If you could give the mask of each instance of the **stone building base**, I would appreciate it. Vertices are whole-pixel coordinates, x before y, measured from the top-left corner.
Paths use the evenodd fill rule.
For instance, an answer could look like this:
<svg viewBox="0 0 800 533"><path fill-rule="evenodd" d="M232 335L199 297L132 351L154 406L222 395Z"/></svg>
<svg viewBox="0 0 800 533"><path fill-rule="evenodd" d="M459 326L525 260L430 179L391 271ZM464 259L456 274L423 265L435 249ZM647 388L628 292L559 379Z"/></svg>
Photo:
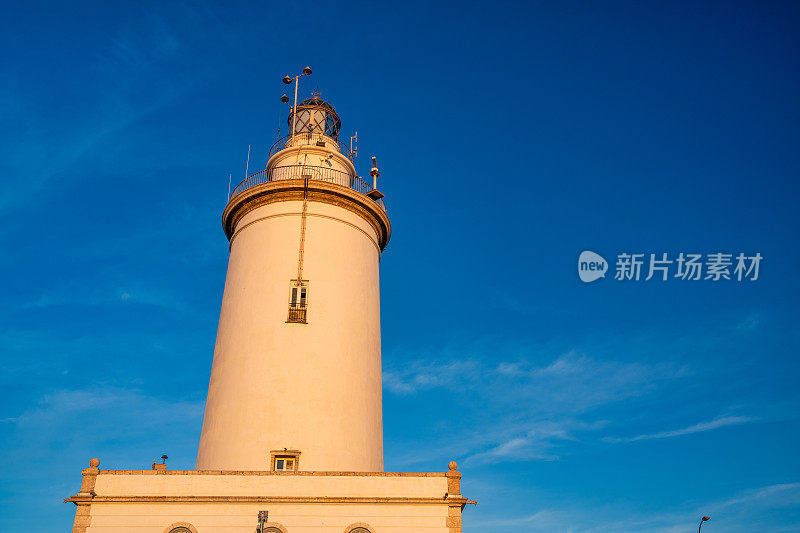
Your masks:
<svg viewBox="0 0 800 533"><path fill-rule="evenodd" d="M99 470L99 460L93 459L84 471L80 492L64 500L77 506L73 533L119 533L127 530L142 533L256 533L259 526L259 512L267 511L268 516L263 529L267 533L461 533L461 513L467 501L460 493L460 474L454 461L444 473L212 471L132 470Z"/></svg>

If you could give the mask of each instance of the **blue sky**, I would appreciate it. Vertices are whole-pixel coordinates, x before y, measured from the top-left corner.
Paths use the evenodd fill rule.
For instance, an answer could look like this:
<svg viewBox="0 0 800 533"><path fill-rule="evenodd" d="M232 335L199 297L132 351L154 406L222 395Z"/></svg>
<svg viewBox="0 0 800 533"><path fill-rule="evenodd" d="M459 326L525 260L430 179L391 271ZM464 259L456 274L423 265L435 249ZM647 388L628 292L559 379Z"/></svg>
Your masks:
<svg viewBox="0 0 800 533"><path fill-rule="evenodd" d="M164 452L172 469L194 467L228 253L220 222L230 174L241 180L249 143L253 145L251 169L265 164L265 153L286 121L281 76L314 67L300 94L317 87L342 116L343 132L359 131L359 173L368 174L368 156L377 155L394 234L381 263L386 470L441 471L454 459L464 474L463 493L480 504L465 510L465 532L692 532L701 514L710 514L709 532L800 531L798 245L797 183L800 176L800 8L789 2L633 2L253 4L184 3L15 3L2 7L0 102L2 253L0 457L0 531L22 531L35 513L38 531L65 531L75 510L60 500L78 490L81 470L96 455L104 468L145 468ZM590 249L611 260L625 253L760 253L763 257L758 281L616 281L610 276L587 285L577 279L577 256Z"/></svg>

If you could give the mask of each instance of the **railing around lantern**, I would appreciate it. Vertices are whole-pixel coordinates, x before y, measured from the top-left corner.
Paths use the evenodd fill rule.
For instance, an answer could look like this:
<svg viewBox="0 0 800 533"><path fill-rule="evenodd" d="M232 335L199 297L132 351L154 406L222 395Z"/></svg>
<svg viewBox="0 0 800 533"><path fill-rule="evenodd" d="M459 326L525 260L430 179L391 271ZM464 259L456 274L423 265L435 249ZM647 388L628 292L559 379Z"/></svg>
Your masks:
<svg viewBox="0 0 800 533"><path fill-rule="evenodd" d="M366 195L374 188L359 177L344 171L329 167L312 166L300 164L272 167L251 175L237 185L230 195L229 199L248 189L267 182L294 179L308 179L328 182L347 187ZM376 201L385 211L385 206L382 199Z"/></svg>
<svg viewBox="0 0 800 533"><path fill-rule="evenodd" d="M341 153L352 160L352 153L350 149L349 140L342 139L338 140L329 136L320 133L298 132L294 136L288 135L280 138L272 145L268 153L268 158L271 157L281 150L287 147L287 143L297 146L302 145L311 145L320 143L324 143L324 147L337 147Z"/></svg>

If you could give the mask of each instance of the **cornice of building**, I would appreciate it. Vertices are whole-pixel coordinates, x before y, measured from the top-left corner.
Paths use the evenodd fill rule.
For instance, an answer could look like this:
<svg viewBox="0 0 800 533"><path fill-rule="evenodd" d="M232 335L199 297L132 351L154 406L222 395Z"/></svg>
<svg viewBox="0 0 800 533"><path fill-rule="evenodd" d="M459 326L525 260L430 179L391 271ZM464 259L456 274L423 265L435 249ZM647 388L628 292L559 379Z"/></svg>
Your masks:
<svg viewBox="0 0 800 533"><path fill-rule="evenodd" d="M285 179L263 183L247 189L232 197L223 211L222 222L225 233L230 241L235 235L237 224L248 213L261 206L282 201L302 201L306 196L309 202L319 202L344 208L358 215L370 224L377 234L379 250L384 250L391 236L391 226L388 216L383 208L366 195L344 186L317 180Z"/></svg>
<svg viewBox="0 0 800 533"><path fill-rule="evenodd" d="M133 496L96 496L90 499L92 504L103 503L275 503L352 504L435 504L464 506L468 500L462 497L433 498L429 497L315 497L289 496L202 496L180 495L161 495L157 496L147 495ZM64 503L78 503L86 500L76 497L64 499Z"/></svg>
<svg viewBox="0 0 800 533"><path fill-rule="evenodd" d="M149 469L145 470L99 470L96 475L219 475L231 475L240 476L244 475L261 476L328 476L373 477L445 477L452 475L452 471L448 472L368 472L346 471L307 471L287 472L259 470L255 471L241 470L156 470Z"/></svg>

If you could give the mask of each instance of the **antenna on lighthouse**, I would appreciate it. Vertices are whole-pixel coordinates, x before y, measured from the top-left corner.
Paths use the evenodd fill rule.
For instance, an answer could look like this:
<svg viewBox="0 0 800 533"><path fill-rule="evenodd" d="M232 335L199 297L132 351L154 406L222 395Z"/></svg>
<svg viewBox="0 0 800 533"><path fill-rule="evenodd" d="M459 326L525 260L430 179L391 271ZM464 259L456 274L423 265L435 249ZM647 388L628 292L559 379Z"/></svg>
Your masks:
<svg viewBox="0 0 800 533"><path fill-rule="evenodd" d="M350 137L350 157L352 162L354 162L357 156L357 131L356 131L353 136Z"/></svg>
<svg viewBox="0 0 800 533"><path fill-rule="evenodd" d="M248 153L247 158L246 169L244 177L245 180L247 180L249 172L249 162L250 156L251 146L249 143L248 148Z"/></svg>

